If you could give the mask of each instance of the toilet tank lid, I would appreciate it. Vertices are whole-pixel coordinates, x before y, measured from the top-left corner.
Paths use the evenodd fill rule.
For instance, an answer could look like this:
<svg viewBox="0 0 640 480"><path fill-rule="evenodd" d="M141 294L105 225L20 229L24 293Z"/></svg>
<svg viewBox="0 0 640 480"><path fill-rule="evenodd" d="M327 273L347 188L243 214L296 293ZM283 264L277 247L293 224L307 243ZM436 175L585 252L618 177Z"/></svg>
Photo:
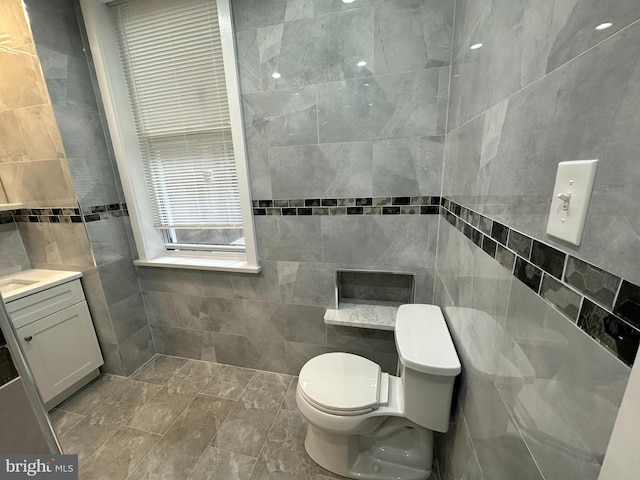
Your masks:
<svg viewBox="0 0 640 480"><path fill-rule="evenodd" d="M397 348L400 360L405 367L421 372L444 376L457 376L461 370L461 365L443 315L440 308L434 305L412 304L399 306L396 318L395 335Z"/></svg>

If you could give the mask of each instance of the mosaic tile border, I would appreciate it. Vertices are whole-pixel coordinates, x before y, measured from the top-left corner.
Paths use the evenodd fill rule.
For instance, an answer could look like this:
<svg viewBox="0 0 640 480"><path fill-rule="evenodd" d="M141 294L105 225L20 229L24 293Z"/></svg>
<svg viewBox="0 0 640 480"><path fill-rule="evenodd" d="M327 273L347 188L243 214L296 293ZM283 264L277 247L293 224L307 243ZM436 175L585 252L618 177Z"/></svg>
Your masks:
<svg viewBox="0 0 640 480"><path fill-rule="evenodd" d="M440 196L410 196L408 197L359 197L339 198L303 199L254 200L252 204L253 208L253 214L257 216L272 215L296 215L300 216L307 215L435 215L439 213Z"/></svg>
<svg viewBox="0 0 640 480"><path fill-rule="evenodd" d="M3 212L0 216L0 224L13 223L75 223L90 222L108 219L117 217L128 216L128 210L125 203L111 204L77 208L61 207L34 208L18 209L7 212Z"/></svg>
<svg viewBox="0 0 640 480"><path fill-rule="evenodd" d="M441 213L444 219L536 293L627 365L632 366L640 343L640 287L558 249L537 240L492 219L443 197L441 201Z"/></svg>

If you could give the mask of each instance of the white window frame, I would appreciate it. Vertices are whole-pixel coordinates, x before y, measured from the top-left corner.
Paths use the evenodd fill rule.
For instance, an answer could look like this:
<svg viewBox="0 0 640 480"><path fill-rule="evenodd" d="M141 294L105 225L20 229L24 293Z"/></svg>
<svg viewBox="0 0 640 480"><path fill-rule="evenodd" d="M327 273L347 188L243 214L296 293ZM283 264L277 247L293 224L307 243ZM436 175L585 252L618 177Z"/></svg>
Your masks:
<svg viewBox="0 0 640 480"><path fill-rule="evenodd" d="M245 253L188 251L171 251L166 249L162 232L155 228L153 222L152 206L146 191L144 169L139 153L134 122L129 107L125 78L120 61L116 30L110 8L106 4L110 0L80 0L82 12L104 106L106 118L127 204L139 258L134 263L138 265L177 268L187 268L255 273L260 271L255 238L246 150L240 96L230 0L217 0L225 72L234 149L238 179L245 244Z"/></svg>

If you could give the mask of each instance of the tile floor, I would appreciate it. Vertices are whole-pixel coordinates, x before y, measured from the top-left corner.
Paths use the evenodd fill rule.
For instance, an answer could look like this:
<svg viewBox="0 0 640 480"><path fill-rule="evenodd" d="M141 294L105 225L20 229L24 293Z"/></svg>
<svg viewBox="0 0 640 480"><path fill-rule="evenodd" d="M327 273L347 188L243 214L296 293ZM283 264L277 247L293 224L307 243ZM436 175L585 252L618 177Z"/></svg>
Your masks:
<svg viewBox="0 0 640 480"><path fill-rule="evenodd" d="M295 405L296 377L168 356L158 355L129 379L104 374L52 411L51 419L64 451L79 454L80 480L136 480L149 479L184 480L247 480L252 479L323 480L341 478L319 467L307 456L303 444L307 424Z"/></svg>

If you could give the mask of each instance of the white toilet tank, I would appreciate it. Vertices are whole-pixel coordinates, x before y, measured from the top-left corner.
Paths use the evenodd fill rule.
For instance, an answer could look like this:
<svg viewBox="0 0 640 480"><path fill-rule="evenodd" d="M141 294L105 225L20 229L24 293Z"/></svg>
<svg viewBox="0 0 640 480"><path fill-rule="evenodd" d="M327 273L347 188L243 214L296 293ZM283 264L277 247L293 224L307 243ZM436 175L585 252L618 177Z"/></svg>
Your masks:
<svg viewBox="0 0 640 480"><path fill-rule="evenodd" d="M461 372L461 366L443 315L439 307L433 305L415 304L406 304L399 307L396 318L395 334L396 344L402 368L401 376L406 417L415 423L429 429L443 433L448 430L453 388L455 377Z"/></svg>

